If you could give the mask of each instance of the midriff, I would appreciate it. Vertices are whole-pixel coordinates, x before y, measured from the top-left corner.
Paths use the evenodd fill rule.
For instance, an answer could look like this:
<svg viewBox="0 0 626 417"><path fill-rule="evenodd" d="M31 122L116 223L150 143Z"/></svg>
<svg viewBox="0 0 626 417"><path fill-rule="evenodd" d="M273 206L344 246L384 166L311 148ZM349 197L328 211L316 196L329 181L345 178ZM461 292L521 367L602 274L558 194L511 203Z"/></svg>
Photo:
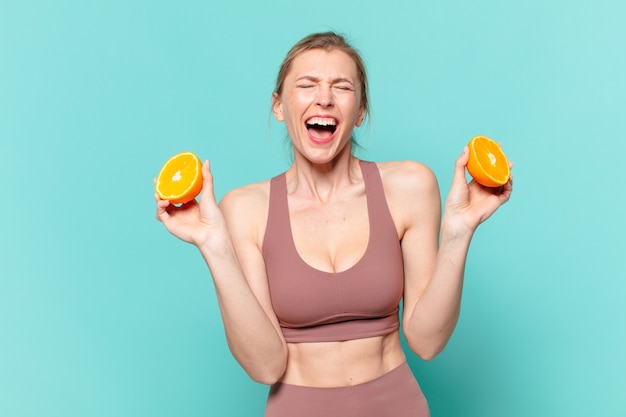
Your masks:
<svg viewBox="0 0 626 417"><path fill-rule="evenodd" d="M289 356L286 371L281 381L287 384L314 387L334 387L355 385L375 379L394 369L407 360L400 344L399 331L395 331L387 335L339 342L293 343L288 343Z"/></svg>

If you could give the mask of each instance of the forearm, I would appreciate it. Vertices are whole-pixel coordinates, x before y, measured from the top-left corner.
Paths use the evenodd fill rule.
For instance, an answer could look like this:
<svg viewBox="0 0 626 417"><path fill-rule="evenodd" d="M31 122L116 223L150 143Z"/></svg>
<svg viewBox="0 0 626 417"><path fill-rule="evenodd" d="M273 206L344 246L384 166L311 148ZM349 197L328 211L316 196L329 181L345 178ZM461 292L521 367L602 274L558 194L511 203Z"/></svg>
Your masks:
<svg viewBox="0 0 626 417"><path fill-rule="evenodd" d="M218 303L222 317L227 341L232 354L254 381L272 385L283 373L286 365L287 353L286 345L268 316L255 296L243 273L231 241L229 237L223 237L216 241L198 247L210 270L215 287Z"/></svg>
<svg viewBox="0 0 626 417"><path fill-rule="evenodd" d="M441 352L449 340L459 318L465 265L470 242L473 232L469 230L460 232L454 228L449 226L444 218L440 242L432 275L426 287L404 325L405 334L412 350L425 359L431 359Z"/></svg>

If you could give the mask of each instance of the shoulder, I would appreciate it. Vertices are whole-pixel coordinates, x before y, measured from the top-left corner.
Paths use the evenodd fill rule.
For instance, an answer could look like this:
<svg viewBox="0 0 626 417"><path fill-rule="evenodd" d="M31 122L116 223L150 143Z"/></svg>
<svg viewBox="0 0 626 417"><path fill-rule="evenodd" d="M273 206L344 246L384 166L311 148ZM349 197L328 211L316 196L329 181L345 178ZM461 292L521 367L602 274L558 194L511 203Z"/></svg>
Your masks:
<svg viewBox="0 0 626 417"><path fill-rule="evenodd" d="M401 237L413 224L425 222L435 222L440 213L441 207L441 199L437 180L435 175L429 167L419 162L406 160L408 161L377 162L385 194L390 211Z"/></svg>
<svg viewBox="0 0 626 417"><path fill-rule="evenodd" d="M377 162L378 167L386 194L394 195L397 194L420 194L438 192L438 183L435 175L431 169L425 165L419 162L409 160L401 161Z"/></svg>
<svg viewBox="0 0 626 417"><path fill-rule="evenodd" d="M266 180L261 182L245 185L234 189L226 193L220 201L220 208L228 210L245 209L248 204L256 204L268 201L269 199L269 194L270 180Z"/></svg>
<svg viewBox="0 0 626 417"><path fill-rule="evenodd" d="M235 239L247 236L255 241L259 242L264 232L269 207L270 179L264 181L243 186L233 189L224 195L219 204L221 210L223 214L230 232Z"/></svg>

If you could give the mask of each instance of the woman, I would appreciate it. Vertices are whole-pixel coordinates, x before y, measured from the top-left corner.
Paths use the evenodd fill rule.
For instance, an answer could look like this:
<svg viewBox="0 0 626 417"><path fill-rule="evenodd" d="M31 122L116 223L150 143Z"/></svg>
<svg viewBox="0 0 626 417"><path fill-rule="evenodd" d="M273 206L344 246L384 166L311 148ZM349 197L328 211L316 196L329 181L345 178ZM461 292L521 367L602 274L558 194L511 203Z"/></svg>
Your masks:
<svg viewBox="0 0 626 417"><path fill-rule="evenodd" d="M402 328L410 349L426 361L435 357L449 341L459 315L464 267L470 241L476 227L510 198L512 183L498 189L488 189L466 180L467 147L456 161L454 176L442 219L437 179L427 167L417 162L393 162L375 163L358 160L353 154L353 128L361 125L368 112L367 77L360 55L340 36L331 32L309 35L293 47L282 64L272 98L272 111L278 121L284 122L293 146L293 163L286 172L274 178L230 191L217 206L209 163L203 165L204 185L200 199L178 208L157 198L157 217L172 234L197 246L211 271L230 350L252 379L271 386L266 409L266 417L329 416L429 416L427 402L408 366L400 341L398 303L403 299Z"/></svg>

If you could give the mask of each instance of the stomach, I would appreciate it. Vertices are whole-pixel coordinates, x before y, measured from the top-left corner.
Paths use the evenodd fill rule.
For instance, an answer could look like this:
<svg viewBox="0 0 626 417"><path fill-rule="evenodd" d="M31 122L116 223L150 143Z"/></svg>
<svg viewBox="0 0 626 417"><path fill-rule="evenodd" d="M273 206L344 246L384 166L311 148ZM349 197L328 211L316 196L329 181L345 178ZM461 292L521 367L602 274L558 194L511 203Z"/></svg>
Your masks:
<svg viewBox="0 0 626 417"><path fill-rule="evenodd" d="M289 356L286 370L280 382L287 384L314 387L335 387L355 385L373 380L396 368L406 361L405 355L400 342L399 330L387 335L339 342L288 343Z"/></svg>

